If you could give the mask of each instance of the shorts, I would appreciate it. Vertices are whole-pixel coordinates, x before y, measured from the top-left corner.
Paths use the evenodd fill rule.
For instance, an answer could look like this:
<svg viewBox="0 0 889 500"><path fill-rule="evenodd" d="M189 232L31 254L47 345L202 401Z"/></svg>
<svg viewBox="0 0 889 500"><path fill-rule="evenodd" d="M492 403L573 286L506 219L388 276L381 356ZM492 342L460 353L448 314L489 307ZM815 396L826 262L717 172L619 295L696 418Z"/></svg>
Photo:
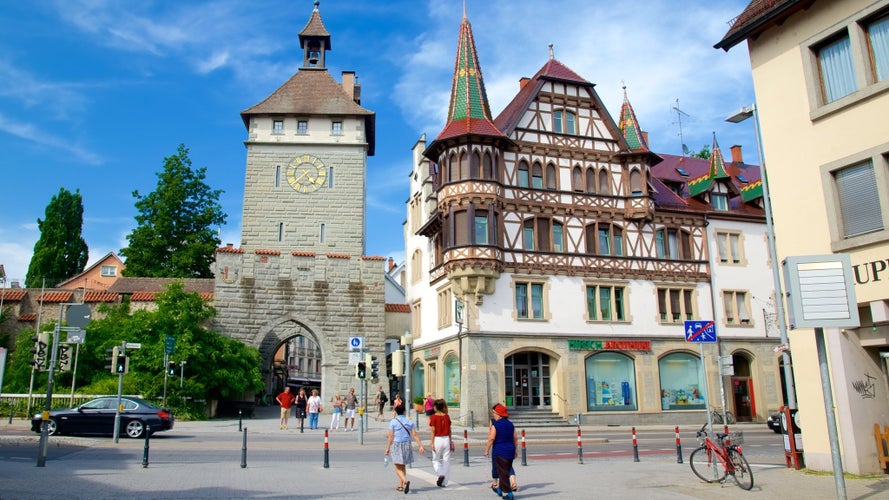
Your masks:
<svg viewBox="0 0 889 500"><path fill-rule="evenodd" d="M280 410L280 414L281 418L286 418L288 417L290 412L290 408L289 407L287 408L281 407Z"/></svg>
<svg viewBox="0 0 889 500"><path fill-rule="evenodd" d="M426 416L430 416L434 415L435 411L430 409L431 410L426 410L425 413Z"/></svg>
<svg viewBox="0 0 889 500"><path fill-rule="evenodd" d="M345 418L355 418L356 411L353 407L353 409L346 409L345 412Z"/></svg>

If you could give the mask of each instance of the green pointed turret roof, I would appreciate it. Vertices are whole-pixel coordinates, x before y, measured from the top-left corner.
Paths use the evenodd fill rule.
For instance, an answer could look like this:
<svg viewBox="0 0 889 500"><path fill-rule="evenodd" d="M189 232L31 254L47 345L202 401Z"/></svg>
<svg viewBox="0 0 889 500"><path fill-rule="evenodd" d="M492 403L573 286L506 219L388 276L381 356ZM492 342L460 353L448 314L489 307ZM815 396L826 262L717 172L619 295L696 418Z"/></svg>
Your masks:
<svg viewBox="0 0 889 500"><path fill-rule="evenodd" d="M632 151L649 151L645 138L640 127L634 111L627 97L626 86L623 86L623 103L620 111L619 128L627 143Z"/></svg>
<svg viewBox="0 0 889 500"><path fill-rule="evenodd" d="M710 167L707 174L698 177L689 181L688 186L690 196L696 196L709 190L714 180L728 178L730 177L726 171L723 157L714 133L713 136L713 144L710 159Z"/></svg>

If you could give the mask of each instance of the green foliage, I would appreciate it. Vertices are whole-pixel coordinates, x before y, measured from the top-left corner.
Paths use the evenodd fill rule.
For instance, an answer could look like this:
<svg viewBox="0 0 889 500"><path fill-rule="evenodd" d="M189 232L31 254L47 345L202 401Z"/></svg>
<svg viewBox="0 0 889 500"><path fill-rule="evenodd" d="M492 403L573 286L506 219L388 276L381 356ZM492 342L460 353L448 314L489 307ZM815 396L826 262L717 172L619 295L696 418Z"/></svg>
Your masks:
<svg viewBox="0 0 889 500"><path fill-rule="evenodd" d="M40 236L34 247L34 252L30 262L26 277L26 288L40 288L45 278L45 287L53 287L60 282L82 272L88 260L88 247L81 235L83 220L83 209L82 198L78 189L74 194L61 187L59 193L52 198L45 211L45 220L37 219Z"/></svg>
<svg viewBox="0 0 889 500"><path fill-rule="evenodd" d="M697 152L691 151L689 154L690 157L704 159L710 159L711 155L711 152L708 145L704 145L701 150Z"/></svg>
<svg viewBox="0 0 889 500"><path fill-rule="evenodd" d="M195 418L203 415L202 406L194 402L215 399L239 399L243 393L259 391L263 387L260 370L261 360L258 349L220 335L206 328L216 311L195 293L186 293L183 282L175 281L156 297L157 311L131 311L128 303L100 306L101 319L93 320L87 328L86 340L79 352L76 390L80 393L103 394L117 394L118 377L107 368L108 351L124 342L141 344L141 349L128 349L129 373L123 377L123 394L140 394L148 400L157 400L163 396L165 372L164 357L165 338L168 333L176 338L175 351L168 359L176 363L186 359L181 388L179 374L168 376L167 393L168 406L176 413L183 411ZM9 360L4 390L8 392L26 392L31 370L29 363L32 331L23 330L17 337L16 349ZM71 377L69 373L58 374L56 387L70 389ZM35 382L35 392L42 392L46 386L46 375L38 373L39 380Z"/></svg>
<svg viewBox="0 0 889 500"><path fill-rule="evenodd" d="M134 190L133 195L137 200L135 205L139 213L136 217L137 227L127 236L128 246L119 252L127 259L124 275L143 277L206 278L212 277L210 265L214 260L214 252L220 243L216 229L227 221L218 200L222 190L212 190L205 184L206 168L192 169L186 146L180 144L175 155L165 158L163 171L157 174L158 182L155 192L143 196Z"/></svg>

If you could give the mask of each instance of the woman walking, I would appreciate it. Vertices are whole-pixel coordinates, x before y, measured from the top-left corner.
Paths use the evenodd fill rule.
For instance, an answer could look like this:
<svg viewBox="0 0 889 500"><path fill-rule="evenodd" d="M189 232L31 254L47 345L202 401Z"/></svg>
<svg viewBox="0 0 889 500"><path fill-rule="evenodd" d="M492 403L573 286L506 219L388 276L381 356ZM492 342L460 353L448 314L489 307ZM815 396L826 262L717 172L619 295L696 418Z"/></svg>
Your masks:
<svg viewBox="0 0 889 500"><path fill-rule="evenodd" d="M410 484L406 476L406 466L413 463L412 439L417 442L420 454L424 454L424 448L418 434L414 422L404 417L405 410L403 405L394 407L394 417L390 422L385 456L390 456L399 480L399 486L395 489L409 494Z"/></svg>
<svg viewBox="0 0 889 500"><path fill-rule="evenodd" d="M447 406L444 399L439 399L434 402L434 413L430 418L432 458L434 472L439 476L436 483L438 487L445 487L449 478L449 462L451 453L454 451L454 445L452 440L451 421L447 412Z"/></svg>
<svg viewBox="0 0 889 500"><path fill-rule="evenodd" d="M518 449L518 444L514 426L508 419L508 411L506 407L498 403L492 409L493 419L485 449L485 457L492 456L492 475L496 478L492 487L496 495L502 495L503 499L512 500L514 496L510 482L510 471Z"/></svg>
<svg viewBox="0 0 889 500"><path fill-rule="evenodd" d="M340 418L342 414L342 407L343 403L338 393L333 396L334 397L332 401L332 413L331 422L329 428L332 431L339 431Z"/></svg>
<svg viewBox="0 0 889 500"><path fill-rule="evenodd" d="M304 389L300 388L297 396L295 400L295 407L296 417L299 421L300 430L302 431L304 423L306 417L307 403L308 399Z"/></svg>

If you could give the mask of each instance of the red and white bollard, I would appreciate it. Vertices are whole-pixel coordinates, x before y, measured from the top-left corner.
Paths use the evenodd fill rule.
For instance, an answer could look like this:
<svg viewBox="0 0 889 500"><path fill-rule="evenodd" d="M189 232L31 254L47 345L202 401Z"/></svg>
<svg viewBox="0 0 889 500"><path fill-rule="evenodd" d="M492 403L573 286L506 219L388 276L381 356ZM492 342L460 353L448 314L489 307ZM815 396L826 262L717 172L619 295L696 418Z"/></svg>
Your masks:
<svg viewBox="0 0 889 500"><path fill-rule="evenodd" d="M469 468L469 459L468 436L468 431L464 428L463 446L464 450L464 466Z"/></svg>
<svg viewBox="0 0 889 500"><path fill-rule="evenodd" d="M677 455L677 463L682 464L683 462L679 430L679 426L675 426L675 435Z"/></svg>
<svg viewBox="0 0 889 500"><path fill-rule="evenodd" d="M578 463L583 464L582 438L582 432L579 424L577 427L577 433L578 455Z"/></svg>
<svg viewBox="0 0 889 500"><path fill-rule="evenodd" d="M638 446L637 443L636 431L635 427L632 427L632 441L634 458L634 462L639 462Z"/></svg>
<svg viewBox="0 0 889 500"><path fill-rule="evenodd" d="M329 432L326 428L324 434L324 455L323 468L329 468Z"/></svg>
<svg viewBox="0 0 889 500"><path fill-rule="evenodd" d="M523 466L527 466L526 449L525 429L524 431L524 428L521 432L521 465Z"/></svg>

